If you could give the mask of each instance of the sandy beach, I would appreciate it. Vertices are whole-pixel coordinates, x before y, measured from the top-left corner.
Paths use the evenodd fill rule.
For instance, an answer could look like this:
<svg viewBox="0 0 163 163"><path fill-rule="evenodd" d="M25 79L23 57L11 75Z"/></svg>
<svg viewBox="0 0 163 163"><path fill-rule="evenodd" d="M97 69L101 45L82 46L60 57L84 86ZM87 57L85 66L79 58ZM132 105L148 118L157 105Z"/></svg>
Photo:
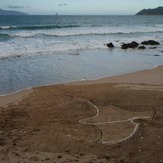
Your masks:
<svg viewBox="0 0 163 163"><path fill-rule="evenodd" d="M72 162L89 163L120 163L124 162L139 163L149 162L147 163L163 162L162 150L163 148L163 88L163 66L158 66L157 68L96 80L71 83L47 86L30 89L9 95L0 97L0 163L32 163L36 162L55 163L68 163Z"/></svg>

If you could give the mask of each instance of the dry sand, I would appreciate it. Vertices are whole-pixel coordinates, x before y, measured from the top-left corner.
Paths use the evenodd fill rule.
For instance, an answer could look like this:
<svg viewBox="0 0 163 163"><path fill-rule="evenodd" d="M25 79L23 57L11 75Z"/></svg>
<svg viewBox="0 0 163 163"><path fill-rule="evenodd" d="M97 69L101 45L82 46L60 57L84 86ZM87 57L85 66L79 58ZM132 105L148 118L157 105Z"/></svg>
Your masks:
<svg viewBox="0 0 163 163"><path fill-rule="evenodd" d="M163 65L154 69L142 71L110 78L101 79L96 81L88 81L35 88L15 94L0 97L0 163L42 162L49 163L64 163L79 162L83 163L124 162L149 162L147 163L163 162L163 98Z"/></svg>

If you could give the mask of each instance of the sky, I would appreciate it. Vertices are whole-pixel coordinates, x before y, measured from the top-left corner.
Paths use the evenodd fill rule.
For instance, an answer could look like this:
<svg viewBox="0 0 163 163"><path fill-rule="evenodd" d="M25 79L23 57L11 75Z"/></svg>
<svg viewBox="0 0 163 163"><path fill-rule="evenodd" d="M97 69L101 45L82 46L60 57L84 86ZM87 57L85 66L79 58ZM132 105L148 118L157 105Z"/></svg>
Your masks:
<svg viewBox="0 0 163 163"><path fill-rule="evenodd" d="M142 9L147 8L145 9L151 8L155 8L159 6L163 6L163 0L0 0L0 7L1 9L10 10L15 10L28 13L28 14L35 15L53 15L57 13L60 15L131 15L135 14L141 10Z"/></svg>

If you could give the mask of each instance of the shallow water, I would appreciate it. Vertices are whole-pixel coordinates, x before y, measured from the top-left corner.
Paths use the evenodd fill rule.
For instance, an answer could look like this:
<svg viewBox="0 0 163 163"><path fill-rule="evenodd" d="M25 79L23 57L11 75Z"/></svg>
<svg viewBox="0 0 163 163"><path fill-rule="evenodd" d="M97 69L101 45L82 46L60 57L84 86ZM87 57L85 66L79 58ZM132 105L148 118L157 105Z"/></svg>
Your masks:
<svg viewBox="0 0 163 163"><path fill-rule="evenodd" d="M157 65L163 64L163 37L163 21L162 16L1 16L0 19L0 94L10 93L25 88L50 84L82 80L95 79L108 76L112 76L145 69L152 68ZM130 49L126 51L120 49L122 42L127 42L136 41L140 43L145 40L148 40L153 39L162 43L155 49L149 49L148 45L146 50L134 50ZM115 46L115 49L108 49L104 44L109 42L113 42Z"/></svg>
<svg viewBox="0 0 163 163"><path fill-rule="evenodd" d="M9 93L26 88L31 87L51 84L83 80L102 78L108 76L113 76L130 72L134 72L140 70L151 68L155 67L154 66L163 64L163 54L155 49L142 51L143 50L129 50L125 51L118 48L111 50L107 49L98 49L90 50L78 51L78 54L65 54L45 55L21 57L12 58L8 59L4 59L0 61L0 94L4 94ZM154 54L158 54L161 56L154 56Z"/></svg>

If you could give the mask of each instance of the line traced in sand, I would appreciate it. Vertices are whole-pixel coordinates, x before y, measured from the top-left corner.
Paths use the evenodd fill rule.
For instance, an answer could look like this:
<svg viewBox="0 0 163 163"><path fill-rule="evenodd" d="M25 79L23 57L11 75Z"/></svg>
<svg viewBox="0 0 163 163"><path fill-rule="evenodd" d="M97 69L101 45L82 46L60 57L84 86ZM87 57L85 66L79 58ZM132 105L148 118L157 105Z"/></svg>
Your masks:
<svg viewBox="0 0 163 163"><path fill-rule="evenodd" d="M99 143L100 143L104 145L113 145L121 143L129 139L139 130L140 124L141 123L137 123L133 121L137 119L148 119L152 117L148 116L139 116L133 117L129 119L125 120L113 121L109 121L97 123L93 122L94 123L87 123L86 121L91 119L93 118L97 118L99 115L99 111L98 107L89 101L87 101L88 105L89 105L96 109L96 114L92 117L86 118L79 120L79 123L86 125L93 125L97 126L95 125L108 124L112 124L119 123L130 122L135 125L135 127L132 133L128 136L122 139L120 139L113 141L101 141L102 137L101 135L101 138L96 142ZM102 130L101 129L97 127L101 132L103 134Z"/></svg>

